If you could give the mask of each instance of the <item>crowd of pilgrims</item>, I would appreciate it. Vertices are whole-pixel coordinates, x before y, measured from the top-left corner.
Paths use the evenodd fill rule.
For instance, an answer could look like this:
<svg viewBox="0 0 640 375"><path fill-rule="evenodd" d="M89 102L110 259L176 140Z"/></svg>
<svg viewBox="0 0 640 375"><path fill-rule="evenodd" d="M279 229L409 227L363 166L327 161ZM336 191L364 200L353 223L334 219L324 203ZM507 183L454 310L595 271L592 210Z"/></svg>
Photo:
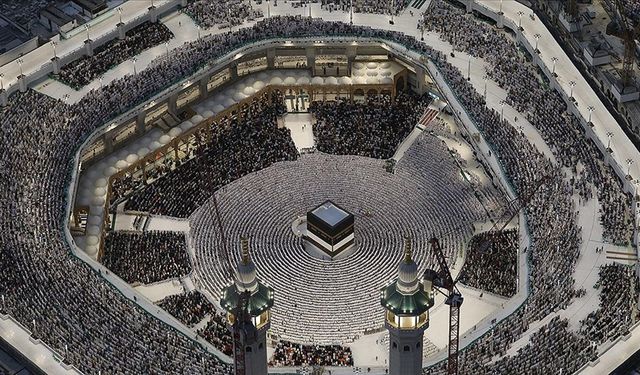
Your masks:
<svg viewBox="0 0 640 375"><path fill-rule="evenodd" d="M133 284L139 283L149 284L165 280L184 276L191 272L191 266L186 246L186 238L184 233L165 231L146 231L142 232L126 231L110 231L105 235L104 253L101 261L106 267L128 283Z"/></svg>
<svg viewBox="0 0 640 375"><path fill-rule="evenodd" d="M61 81L76 89L83 87L102 75L109 70L127 60L132 58L147 49L151 48L167 41L174 37L173 33L163 23L159 22L154 23L147 21L126 32L125 38L121 40L116 38L94 49L93 56L85 55L80 58L69 63L61 68L57 77Z"/></svg>
<svg viewBox="0 0 640 375"><path fill-rule="evenodd" d="M338 345L311 345L299 344L286 341L279 341L276 345L273 355L269 361L269 366L295 366L297 367L305 365L312 366L353 366L353 360L350 348Z"/></svg>
<svg viewBox="0 0 640 375"><path fill-rule="evenodd" d="M188 15L201 27L206 28L210 28L217 25L220 28L228 28L241 25L246 20L254 20L263 17L262 9L254 8L251 4L253 0L247 2L243 0L224 0L220 1L202 0L189 0L188 5L182 10Z"/></svg>
<svg viewBox="0 0 640 375"><path fill-rule="evenodd" d="M32 331L34 335L59 353L67 352L65 361L76 366L84 373L155 373L229 374L231 369L196 343L171 329L118 292L92 268L73 256L65 234L67 191L74 169L72 160L82 141L96 129L127 109L142 102L182 77L188 76L204 65L245 43L273 37L344 35L373 37L398 43L431 59L490 144L517 193L526 194L544 175L552 178L535 194L526 212L532 242L528 251L531 288L527 303L461 352L461 374L500 373L526 373L533 367L540 373L556 372L561 368L571 373L594 357L595 350L584 336L569 331L565 320L555 319L536 332L531 348L490 363L495 355L504 354L511 343L518 339L531 323L569 305L576 294L572 275L579 252L581 231L576 222L576 210L570 196L576 190L565 172L550 161L516 129L489 108L459 70L446 61L445 55L411 37L400 33L304 17L273 17L229 35L212 35L186 44L174 50L171 58L158 57L148 68L134 76L123 77L88 93L77 103L69 105L31 90L10 95L8 105L0 111L0 225L3 235L0 240L0 286L8 314ZM446 24L456 28L463 39L475 34L475 26L458 25L454 17L442 14L443 19L453 18L443 26L436 20L429 21L448 34ZM489 42L490 48L506 56L513 55L515 48ZM620 321L617 315L609 315L613 320L608 327L628 327L633 320ZM490 29L474 48L485 46L495 32ZM426 373L444 373L444 364L427 369ZM545 101L544 94L530 97L531 102Z"/></svg>
<svg viewBox="0 0 640 375"><path fill-rule="evenodd" d="M608 340L614 340L629 333L629 321L636 320L636 316L631 315L638 310L631 306L637 304L637 296L640 286L633 267L619 264L613 263L600 266L599 279L594 288L600 288L600 300L598 309L590 313L585 319L580 322L580 332L593 342L602 343ZM622 321L628 324L622 325L618 323Z"/></svg>
<svg viewBox="0 0 640 375"><path fill-rule="evenodd" d="M518 251L519 245L518 232L516 229L484 232L473 236L467 248L465 263L458 281L466 285L506 297L511 297L517 292L518 264Z"/></svg>
<svg viewBox="0 0 640 375"><path fill-rule="evenodd" d="M507 318L495 324L491 330L460 353L460 374L504 373L550 373L559 371L573 372L597 356L597 349L585 335L570 330L566 319L556 317L533 334L531 343L512 355L491 363L494 355L504 356L512 343L522 336L531 323L569 305L573 299L585 294L575 289L573 275L581 243L581 229L577 222L577 208L571 196L580 192L581 187L572 180L571 171L551 161L527 139L523 132L510 124L498 111L488 108L482 95L475 90L457 68L445 61L438 61L439 71L492 148L515 191L521 196L526 195L546 176L550 178L538 190L525 210L531 243L526 253L530 264L530 294L525 303ZM549 90L537 91L541 84L532 76L530 82L517 75L520 70L515 62L523 63L516 46L496 31L466 16L460 11L440 1L435 1L432 10L424 19L428 30L436 30L458 50L464 50L485 58L490 64L489 70L493 73L509 68L513 75L506 89L526 81L534 95L523 92L532 108L543 108L550 105L548 96L558 95ZM612 318L606 329L610 331L624 331L632 325L634 319L624 319L607 306L602 306ZM575 127L575 121L564 121L568 133L561 139L571 142L585 137ZM540 124L554 116L538 114L546 120L529 115L530 122L544 133L547 128L558 124ZM425 370L427 374L446 374L446 363L442 362ZM604 217L601 221L610 228L604 230L611 235L615 229L610 226L620 218ZM565 157L558 145L554 154L559 162ZM618 196L622 194L613 183L609 195ZM563 119L567 108L554 100L561 112ZM625 206L622 211L629 214Z"/></svg>
<svg viewBox="0 0 640 375"><path fill-rule="evenodd" d="M553 152L557 165L570 170L572 190L581 197L583 202L595 196L601 205L600 220L603 227L603 237L605 241L624 246L629 245L633 234L633 221L630 196L623 192L621 182L615 175L612 169L604 164L603 156L593 141L587 137L577 118L569 112L561 96L538 76L536 66L529 62L517 48L514 42L503 34L495 32L490 25L476 21L466 15L465 11L439 0L431 4L430 12L425 13L424 22L425 30L438 32L442 38L453 45L454 49L464 51L477 58L482 58L487 61L486 72L488 77L497 82L499 86L507 91L506 103L518 110L537 130Z"/></svg>
<svg viewBox="0 0 640 375"><path fill-rule="evenodd" d="M229 356L231 356L233 352L233 340L231 333L227 327L226 313L214 313L204 327L198 330L197 334L202 337L211 344L223 353Z"/></svg>
<svg viewBox="0 0 640 375"><path fill-rule="evenodd" d="M120 188L131 190L131 184L144 185L133 193L124 205L126 209L178 217L187 217L200 206L220 187L249 173L263 169L276 162L296 159L298 154L288 128L278 128L277 117L286 112L282 92L274 91L269 95L263 97L241 110L241 115L213 124L211 128L212 134L207 142L204 132L194 147L190 148L188 157L178 160L170 160L171 166L164 166L167 173L146 186L143 181L137 180L128 185L118 184Z"/></svg>
<svg viewBox="0 0 640 375"><path fill-rule="evenodd" d="M200 322L207 316L215 313L215 308L213 304L211 304L203 294L194 290L186 293L167 296L158 302L156 304L166 311L188 327L192 327Z"/></svg>
<svg viewBox="0 0 640 375"><path fill-rule="evenodd" d="M409 5L410 1L406 0L394 0L390 1L370 0L321 0L321 7L329 11L342 11L349 12L353 5L353 13L365 13L390 14L390 7L392 7L394 14L397 15L405 9Z"/></svg>
<svg viewBox="0 0 640 375"><path fill-rule="evenodd" d="M636 25L640 24L640 1L636 0L622 0L623 8L624 6L626 16L630 18L634 21ZM615 9L615 1L611 0L610 3Z"/></svg>
<svg viewBox="0 0 640 375"><path fill-rule="evenodd" d="M341 155L356 155L382 159L390 159L399 145L411 131L418 121L429 101L409 92L400 92L394 100L388 95L380 95L368 98L366 103L351 102L347 99L339 99L335 101L313 101L308 110L314 117L313 129L317 149L323 152Z"/></svg>

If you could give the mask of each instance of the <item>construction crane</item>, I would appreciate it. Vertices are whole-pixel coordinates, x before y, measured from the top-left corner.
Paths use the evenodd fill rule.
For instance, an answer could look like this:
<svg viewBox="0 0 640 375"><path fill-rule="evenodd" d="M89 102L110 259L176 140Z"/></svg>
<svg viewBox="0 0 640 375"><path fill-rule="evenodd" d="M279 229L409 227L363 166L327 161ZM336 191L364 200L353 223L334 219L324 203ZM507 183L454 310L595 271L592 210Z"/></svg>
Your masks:
<svg viewBox="0 0 640 375"><path fill-rule="evenodd" d="M640 35L640 23L634 27L632 23L628 18L625 13L624 5L621 0L614 0L616 10L617 26L616 30L609 27L606 29L608 34L616 35L622 39L624 47L624 52L622 62L622 68L620 72L622 86L623 90L625 87L632 86L634 82L633 78L634 78L633 68L635 60L635 40L638 35Z"/></svg>
<svg viewBox="0 0 640 375"><path fill-rule="evenodd" d="M434 237L430 240L431 250L435 257L438 264L438 270L427 269L424 274L424 279L431 281L435 290L442 294L445 298L445 304L449 306L449 338L447 371L448 375L458 375L458 367L459 335L460 309L464 299L461 293L457 287L457 283L463 272L464 263L460 272L455 280L453 279L443 253L438 239ZM505 214L508 218L499 228L498 225L503 220L496 220L489 232L499 233L504 230L514 217L530 202L534 195L551 177L546 176L537 182L533 189L528 192L523 198L517 198L511 201ZM487 240L485 249L491 246L491 240Z"/></svg>
<svg viewBox="0 0 640 375"><path fill-rule="evenodd" d="M459 330L459 325L460 309L464 299L456 284L452 277L439 243L438 239L434 237L430 241L432 251L436 258L440 270L436 271L429 269L425 271L424 278L431 281L435 290L444 295L445 303L450 307L449 318L449 335L448 356L447 373L450 375L457 375L458 371Z"/></svg>
<svg viewBox="0 0 640 375"><path fill-rule="evenodd" d="M523 198L517 197L508 203L505 211L500 219L494 220L494 224L486 233L501 233L521 210L527 206L535 194L540 188L545 183L552 177L548 176L545 176L537 182L533 189L528 192ZM492 244L492 236L488 236L485 240L479 244L479 250L482 252L486 251Z"/></svg>

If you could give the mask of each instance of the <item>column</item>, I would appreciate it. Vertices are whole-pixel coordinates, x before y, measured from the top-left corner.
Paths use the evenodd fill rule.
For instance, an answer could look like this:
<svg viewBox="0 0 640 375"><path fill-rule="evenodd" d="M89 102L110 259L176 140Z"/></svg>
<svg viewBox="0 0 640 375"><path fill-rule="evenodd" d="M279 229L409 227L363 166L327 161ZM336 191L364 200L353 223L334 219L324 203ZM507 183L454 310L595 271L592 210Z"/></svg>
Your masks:
<svg viewBox="0 0 640 375"><path fill-rule="evenodd" d="M146 113L144 110L139 113L138 114L136 118L136 133L139 134L144 134L145 132L145 123Z"/></svg>
<svg viewBox="0 0 640 375"><path fill-rule="evenodd" d="M312 70L312 75L315 75L315 60L316 54L315 47L306 47L305 49L307 60L307 66L311 68Z"/></svg>
<svg viewBox="0 0 640 375"><path fill-rule="evenodd" d="M109 154L113 152L113 140L114 136L113 131L112 131L105 134L104 133L104 138L105 154Z"/></svg>
<svg viewBox="0 0 640 375"><path fill-rule="evenodd" d="M350 46L346 48L347 64L347 76L351 76L352 69L352 65L357 55L357 46Z"/></svg>
<svg viewBox="0 0 640 375"><path fill-rule="evenodd" d="M275 48L269 48L266 53L267 65L268 69L273 69L275 68L275 64L276 52Z"/></svg>
<svg viewBox="0 0 640 375"><path fill-rule="evenodd" d="M423 68L419 66L417 67L416 68L416 87L417 93L421 95L426 91L425 82L425 72ZM394 84L394 88L395 90L395 86Z"/></svg>
<svg viewBox="0 0 640 375"><path fill-rule="evenodd" d="M152 23L156 23L157 21L157 9L155 6L151 6L148 8L149 12L149 16L150 20Z"/></svg>
<svg viewBox="0 0 640 375"><path fill-rule="evenodd" d="M24 93L27 89L26 76L23 74L19 76L18 75L19 91Z"/></svg>
<svg viewBox="0 0 640 375"><path fill-rule="evenodd" d="M0 89L0 106L5 107L8 103L8 95L6 90L2 89L1 91Z"/></svg>
<svg viewBox="0 0 640 375"><path fill-rule="evenodd" d="M210 78L208 75L199 80L199 84L200 98L203 99L207 98L209 93L208 92L208 85Z"/></svg>
<svg viewBox="0 0 640 375"><path fill-rule="evenodd" d="M238 68L237 64L233 64L235 65L231 66L230 71L231 79L233 80L237 78L238 76Z"/></svg>
<svg viewBox="0 0 640 375"><path fill-rule="evenodd" d="M503 12L499 12L498 14L497 12L497 23L496 27L499 29L505 28L504 27L504 14Z"/></svg>
<svg viewBox="0 0 640 375"><path fill-rule="evenodd" d="M122 40L125 39L126 35L125 24L121 22L117 24L118 38L118 39Z"/></svg>
<svg viewBox="0 0 640 375"><path fill-rule="evenodd" d="M91 56L93 56L93 44L91 39L87 39L84 43L85 43L85 51L86 55Z"/></svg>
<svg viewBox="0 0 640 375"><path fill-rule="evenodd" d="M58 75L60 70L60 61L59 57L55 57L51 59L52 65L53 74L56 75Z"/></svg>
<svg viewBox="0 0 640 375"><path fill-rule="evenodd" d="M466 12L468 13L472 13L473 0L466 0L466 4L465 2L466 8Z"/></svg>
<svg viewBox="0 0 640 375"><path fill-rule="evenodd" d="M179 94L180 93L174 93L169 97L168 104L168 109L169 113L174 114L172 115L177 115L177 101Z"/></svg>

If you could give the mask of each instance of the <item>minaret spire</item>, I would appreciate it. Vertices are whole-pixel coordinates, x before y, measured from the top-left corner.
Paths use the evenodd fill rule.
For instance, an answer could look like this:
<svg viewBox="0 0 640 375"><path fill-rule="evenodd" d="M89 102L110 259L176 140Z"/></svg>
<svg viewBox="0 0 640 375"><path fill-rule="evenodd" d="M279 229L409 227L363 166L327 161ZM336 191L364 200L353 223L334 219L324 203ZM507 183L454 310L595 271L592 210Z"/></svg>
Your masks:
<svg viewBox="0 0 640 375"><path fill-rule="evenodd" d="M246 265L247 264L248 264L250 260L249 247L249 242L247 237L242 235L241 239L242 259L242 263Z"/></svg>
<svg viewBox="0 0 640 375"><path fill-rule="evenodd" d="M404 259L405 263L411 263L412 261L412 246L411 239L410 235L405 235L404 238L405 243L404 250Z"/></svg>

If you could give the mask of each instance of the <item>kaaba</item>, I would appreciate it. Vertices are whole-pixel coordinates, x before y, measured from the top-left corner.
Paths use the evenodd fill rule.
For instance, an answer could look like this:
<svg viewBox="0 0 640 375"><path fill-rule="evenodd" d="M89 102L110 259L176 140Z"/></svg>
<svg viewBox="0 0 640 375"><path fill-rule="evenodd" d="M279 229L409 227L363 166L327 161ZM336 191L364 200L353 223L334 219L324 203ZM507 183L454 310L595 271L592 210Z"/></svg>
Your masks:
<svg viewBox="0 0 640 375"><path fill-rule="evenodd" d="M321 250L333 257L354 244L354 216L334 203L328 200L307 213L307 229L305 239Z"/></svg>

